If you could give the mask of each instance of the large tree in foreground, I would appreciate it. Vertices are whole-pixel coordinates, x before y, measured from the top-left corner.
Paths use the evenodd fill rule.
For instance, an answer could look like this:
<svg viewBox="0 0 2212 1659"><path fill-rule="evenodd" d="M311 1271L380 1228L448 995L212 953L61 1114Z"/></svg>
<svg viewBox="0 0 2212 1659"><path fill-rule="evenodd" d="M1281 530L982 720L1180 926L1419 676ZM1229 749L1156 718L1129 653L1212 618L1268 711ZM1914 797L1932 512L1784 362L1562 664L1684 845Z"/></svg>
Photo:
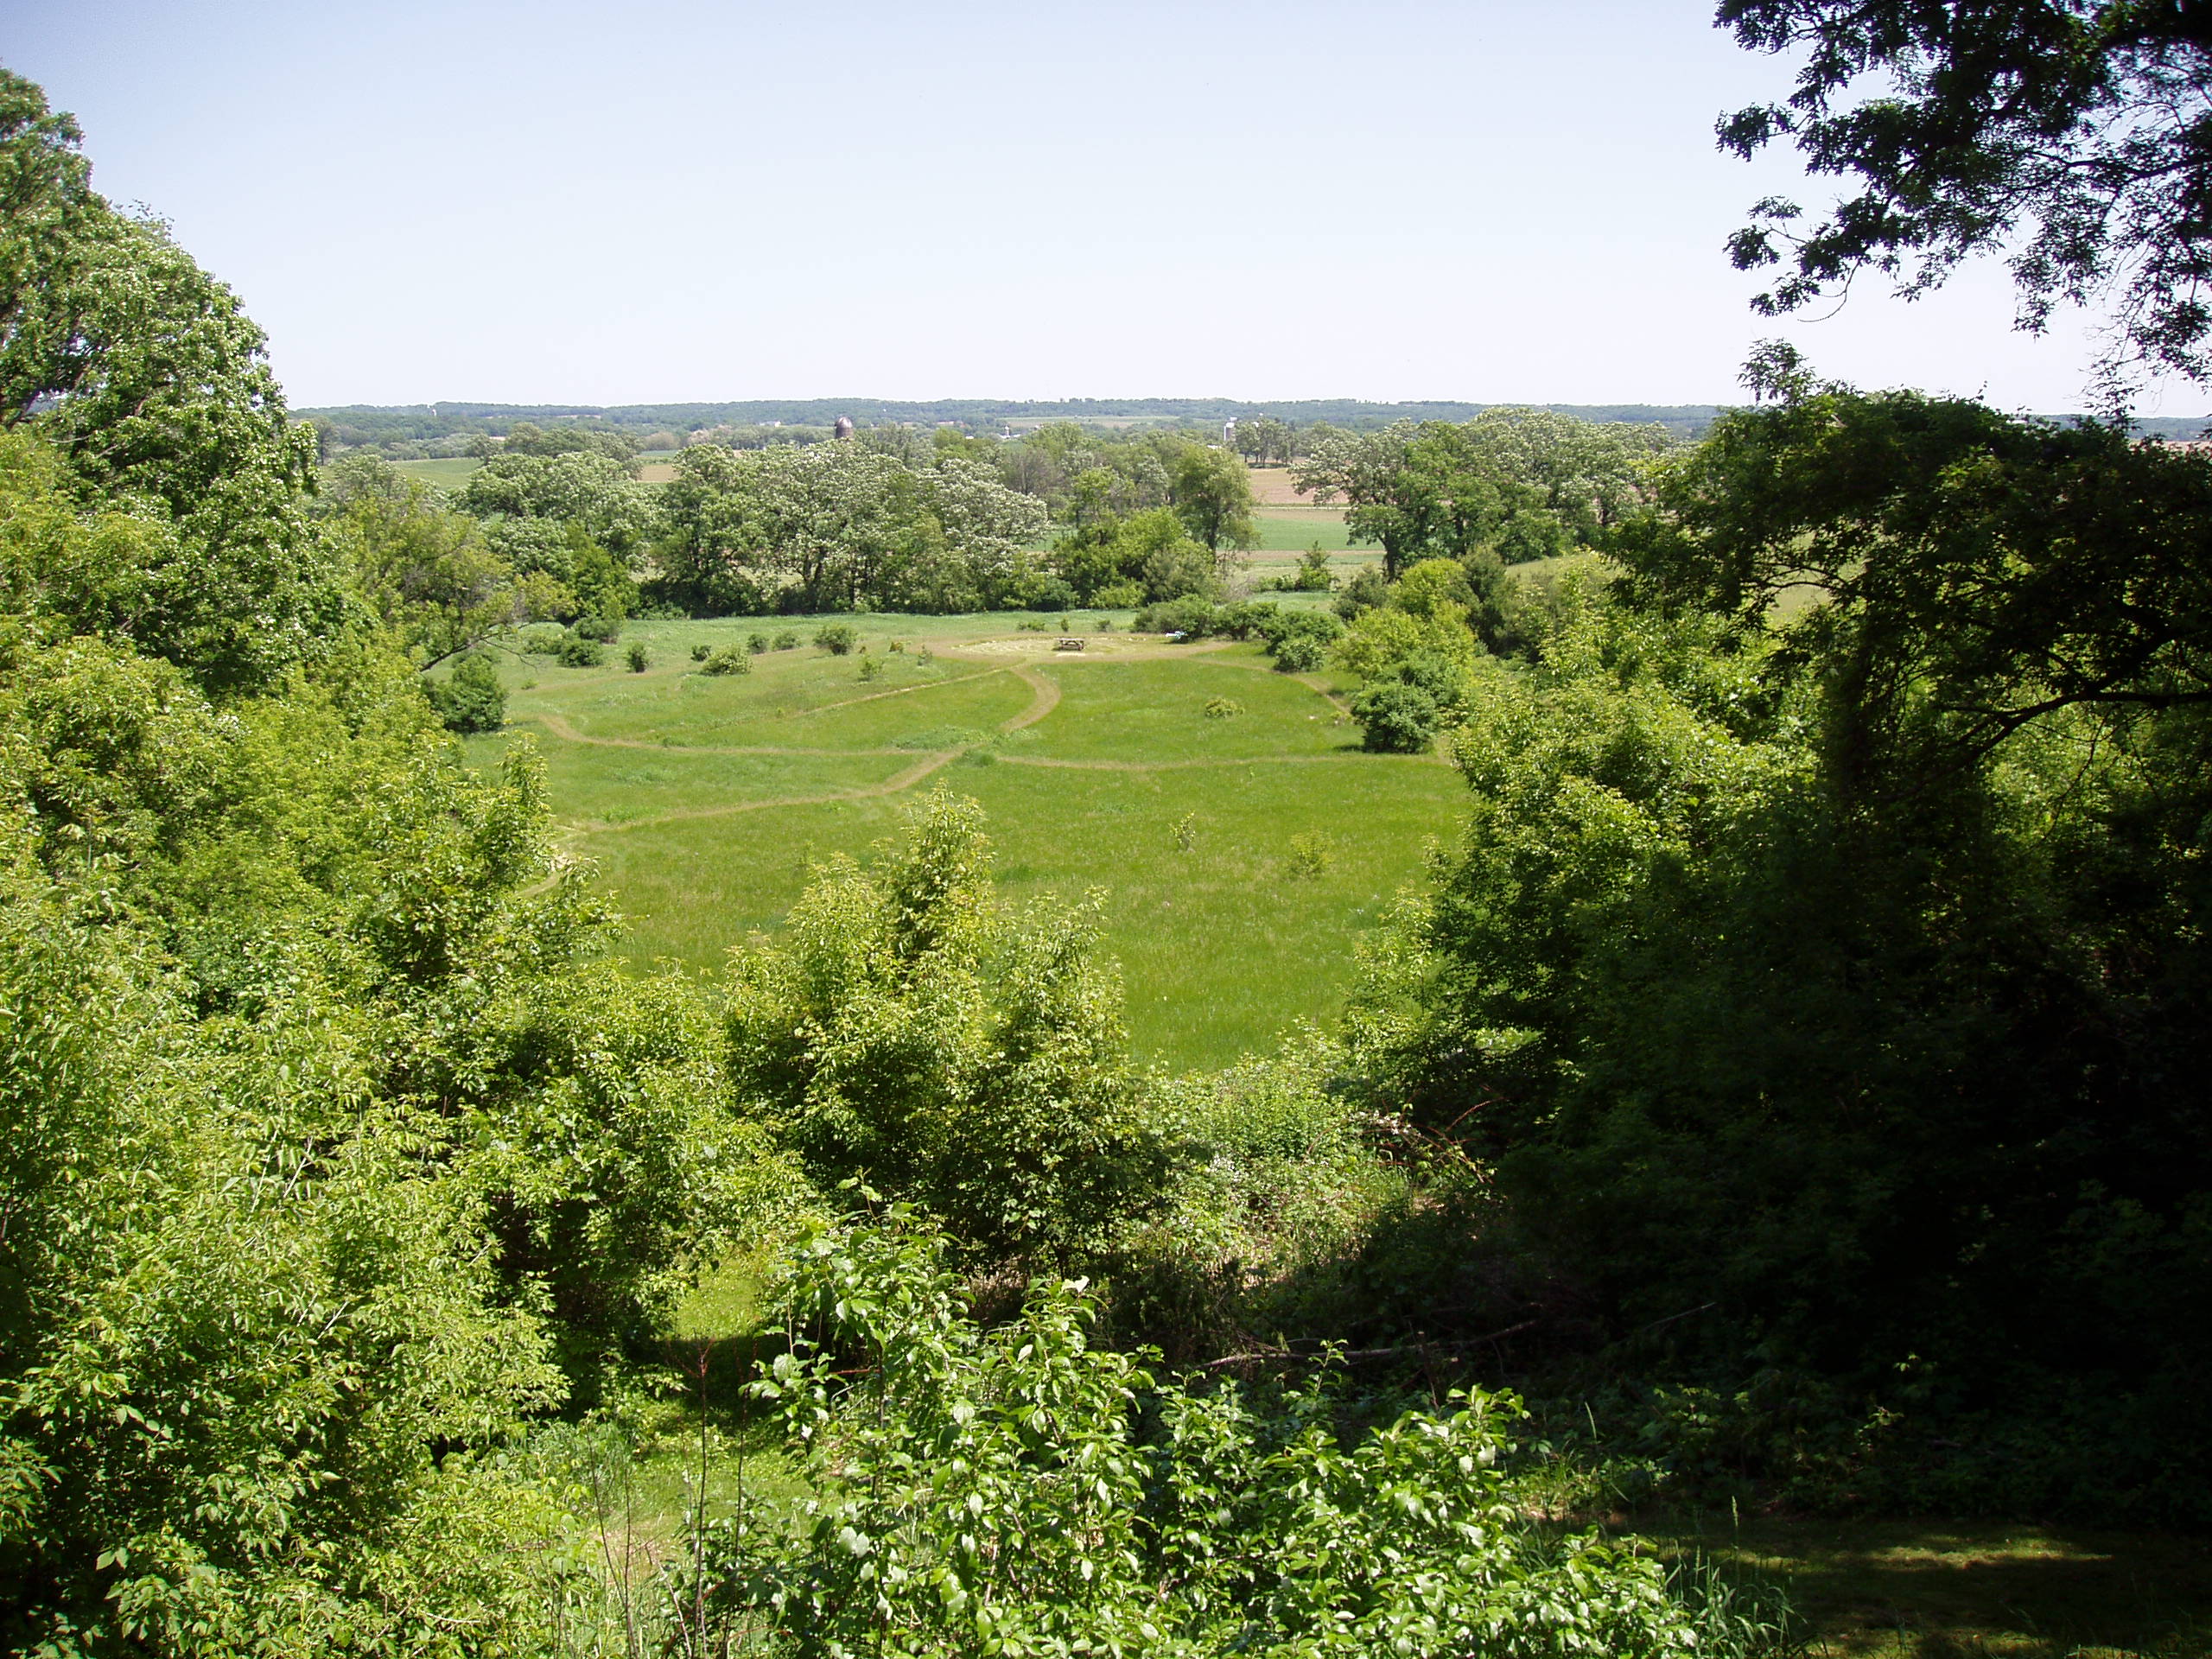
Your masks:
<svg viewBox="0 0 2212 1659"><path fill-rule="evenodd" d="M2007 252L2019 295L2018 326L2039 333L2061 303L2105 306L2113 323L2098 373L2115 397L2147 374L2172 372L2201 380L2212 372L2212 7L2180 0L1721 0L1717 20L1750 49L1800 56L1796 86L1786 100L1743 110L1719 124L1722 145L1747 157L1780 138L1795 142L1811 172L1853 180L1856 188L1809 229L1796 202L1769 197L1730 244L1738 269L1783 268L1778 282L1756 303L1770 315L1795 310L1844 289L1861 270L1880 270L1914 295L1940 285L1963 260L1983 252Z"/></svg>

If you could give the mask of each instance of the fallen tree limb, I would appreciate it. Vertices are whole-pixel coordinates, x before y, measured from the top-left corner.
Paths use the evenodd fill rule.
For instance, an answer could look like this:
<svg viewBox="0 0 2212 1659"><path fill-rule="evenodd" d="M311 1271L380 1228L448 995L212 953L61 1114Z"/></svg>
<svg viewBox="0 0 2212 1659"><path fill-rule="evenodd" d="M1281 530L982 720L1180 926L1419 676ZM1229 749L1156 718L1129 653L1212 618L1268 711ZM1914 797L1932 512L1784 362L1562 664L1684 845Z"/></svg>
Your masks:
<svg viewBox="0 0 2212 1659"><path fill-rule="evenodd" d="M1211 1370L1226 1369L1241 1364L1334 1360L1347 1363L1382 1359L1417 1354L1452 1352L1477 1347L1527 1330L1542 1322L1533 1319L1478 1337L1446 1343L1425 1341L1372 1349L1298 1353L1287 1349L1230 1355L1208 1363L1203 1369Z"/></svg>

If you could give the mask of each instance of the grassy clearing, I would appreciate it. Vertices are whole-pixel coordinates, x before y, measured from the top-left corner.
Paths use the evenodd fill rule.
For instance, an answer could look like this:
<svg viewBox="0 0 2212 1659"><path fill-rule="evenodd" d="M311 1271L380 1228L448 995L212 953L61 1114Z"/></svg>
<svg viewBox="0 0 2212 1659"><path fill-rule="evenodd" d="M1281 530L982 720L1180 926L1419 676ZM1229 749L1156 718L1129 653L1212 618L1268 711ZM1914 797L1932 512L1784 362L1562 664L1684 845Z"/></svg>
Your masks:
<svg viewBox="0 0 2212 1659"><path fill-rule="evenodd" d="M1352 546L1340 508L1261 507L1254 515L1262 549L1302 552L1317 542L1327 551L1344 551Z"/></svg>
<svg viewBox="0 0 2212 1659"><path fill-rule="evenodd" d="M1649 1535L1671 1553L1696 1553L1782 1586L1814 1633L1810 1651L1828 1659L2196 1659L2212 1650L2212 1542L2164 1535L2109 1534L2073 1529L1904 1521L1824 1522L1758 1519L1735 1524L1723 1516L1713 1526L1655 1527Z"/></svg>
<svg viewBox="0 0 2212 1659"><path fill-rule="evenodd" d="M1259 762L1216 768L1147 772L1080 771L993 763L985 750L931 779L979 800L988 814L1001 893L1015 902L1076 903L1091 887L1106 891L1103 947L1122 963L1133 1042L1142 1058L1179 1068L1217 1065L1268 1044L1287 1023L1332 1016L1354 975L1353 944L1419 871L1425 842L1452 832L1465 786L1444 766L1370 755L1306 765ZM772 931L807 883L813 866L838 853L866 856L874 842L899 835L908 794L686 820L578 838L633 920L626 953L642 963L661 957L709 969L750 931ZM1188 817L1190 849L1184 850L1177 825Z"/></svg>
<svg viewBox="0 0 2212 1659"><path fill-rule="evenodd" d="M671 671L638 675L598 670L553 670L510 702L511 721L536 720L558 736L665 746L847 749L950 747L938 740L948 731L985 732L1027 707L1035 694L1009 670L949 662L887 669L876 681L861 681L850 659L774 661L772 655L750 675L720 677Z"/></svg>
<svg viewBox="0 0 2212 1659"><path fill-rule="evenodd" d="M469 740L472 760L489 767L509 744L527 735L546 758L549 787L567 824L577 829L597 829L626 825L677 814L721 811L738 804L843 793L880 785L912 763L906 755L798 756L595 746L562 741L525 723L493 736Z"/></svg>
<svg viewBox="0 0 2212 1659"><path fill-rule="evenodd" d="M594 861L632 923L625 954L642 965L663 957L711 972L748 933L777 928L820 861L896 836L915 797L938 783L978 798L989 814L1002 889L1013 901L1075 905L1090 888L1104 888L1103 946L1123 964L1133 1039L1144 1058L1174 1067L1215 1065L1268 1044L1287 1023L1331 1017L1354 974L1353 943L1419 869L1425 842L1452 832L1464 786L1433 760L1363 754L1327 696L1272 670L1252 646L1177 648L1083 628L1087 614L1069 622L1097 643L1082 659L1053 653L1054 616L1042 635L1007 626L1015 619L851 618L879 677L862 681L860 656L833 657L808 646L754 658L751 674L713 678L694 673L690 653L789 629L809 639L817 623L798 620L641 623L626 631L653 658L649 671L559 668L537 657L509 661L511 732L471 745L484 765L518 733L530 733L548 758L550 789L571 846ZM1209 719L1205 707L1220 699L1240 712Z"/></svg>
<svg viewBox="0 0 2212 1659"><path fill-rule="evenodd" d="M395 469L403 474L445 489L458 489L468 476L483 464L480 460L470 457L451 457L427 460L398 461L392 464Z"/></svg>
<svg viewBox="0 0 2212 1659"><path fill-rule="evenodd" d="M1054 714L1025 735L1028 742L1007 747L1010 756L1158 764L1337 753L1357 747L1358 734L1334 703L1298 680L1273 672L1258 650L1248 646L1186 661L1063 663L1046 671L1060 688L1061 701ZM1234 715L1208 715L1224 702L1238 706Z"/></svg>

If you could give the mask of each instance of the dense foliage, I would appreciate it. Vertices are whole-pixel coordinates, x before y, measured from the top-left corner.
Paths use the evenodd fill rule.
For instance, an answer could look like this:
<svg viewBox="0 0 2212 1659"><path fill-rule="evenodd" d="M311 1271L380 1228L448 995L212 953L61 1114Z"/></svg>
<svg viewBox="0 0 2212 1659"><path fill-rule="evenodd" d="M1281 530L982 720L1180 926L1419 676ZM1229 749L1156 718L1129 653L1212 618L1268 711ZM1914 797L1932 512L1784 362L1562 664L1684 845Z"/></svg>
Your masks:
<svg viewBox="0 0 2212 1659"><path fill-rule="evenodd" d="M1042 536L1046 514L1035 499L1003 486L993 471L953 454L919 467L857 443L744 451L699 445L683 450L664 500L668 529L657 554L669 593L709 610L958 610L1002 608L1023 599L1034 582L1023 550Z"/></svg>
<svg viewBox="0 0 2212 1659"><path fill-rule="evenodd" d="M2059 304L2112 302L2117 324L2101 366L2109 390L2120 395L2145 376L2172 371L2200 380L2212 366L2204 283L2212 271L2212 110L2206 102L2212 33L2194 5L2118 0L1985 0L1973 4L1909 5L1889 0L1722 0L1718 18L1748 48L1797 56L1796 86L1787 101L1749 107L1720 124L1723 146L1747 156L1780 138L1795 143L1811 173L1850 177L1857 190L1807 232L1797 203L1775 197L1761 202L1730 249L1738 268L1790 267L1758 305L1770 315L1807 306L1869 267L1899 279L1906 293L1926 292L1975 253L2007 251L2025 327L2041 332Z"/></svg>
<svg viewBox="0 0 2212 1659"><path fill-rule="evenodd" d="M1770 353L1761 407L1726 416L1694 449L1522 410L1315 440L1305 471L1387 555L1324 609L1221 601L1253 504L1233 448L1052 427L1021 442L875 430L843 442L684 448L664 494L640 486L622 434L518 422L454 500L356 456L319 478L236 302L166 237L93 194L73 127L22 80L0 83L0 1639L48 1655L560 1652L620 1570L581 1465L664 1382L677 1302L708 1272L782 1241L782 1352L753 1385L791 1437L792 1487L709 1498L710 1340L695 1370L700 1484L657 1569L658 1634L694 1653L724 1637L783 1653L1729 1654L1771 1636L1625 1548L1535 1520L1504 1393L1405 1411L1401 1361L1473 1350L1641 1433L1645 1471L1679 1483L1726 1470L1800 1500L2205 1519L2212 1452L2197 1401L2212 1351L2207 833L2212 823L2212 461L1948 400L1830 386ZM1376 938L1342 1031L1305 1032L1217 1077L1163 1077L1131 1064L1090 898L1003 905L973 804L932 797L901 843L822 868L780 934L741 944L721 982L624 971L603 950L615 918L556 846L542 768L525 741L470 766L451 734L497 729L505 696L487 643L599 664L634 607L962 609L1069 599L1140 604L1147 628L1259 641L1284 673L1338 673L1369 747L1445 753L1467 780L1467 827ZM1365 1393L1271 1382L1356 1337ZM765 632L699 671L747 673ZM1295 446L1255 423L1255 455Z"/></svg>
<svg viewBox="0 0 2212 1659"><path fill-rule="evenodd" d="M2204 827L2208 821L2202 542L2212 524L2212 470L2195 457L2007 419L1972 404L1805 386L1786 404L1727 418L1707 446L1663 474L1657 512L1624 540L1626 586L1572 614L1534 670L1486 680L1455 743L1474 815L1435 892L1407 912L1352 1025L1367 1085L1491 1160L1535 1261L1645 1372L1744 1386L1738 1428L1773 1454L1808 1431L1846 1462L1854 1433L1910 1446L1853 1481L1906 1480L1926 1498L2200 1512L2209 1445L2183 1402L2204 1362L2212 1128L2194 1082L2206 1064ZM1817 602L1778 626L1770 601L1800 583Z"/></svg>
<svg viewBox="0 0 2212 1659"><path fill-rule="evenodd" d="M1591 544L1642 497L1643 464L1669 442L1664 428L1598 425L1536 410L1498 408L1459 425L1437 422L1395 424L1379 432L1338 435L1316 445L1293 473L1300 486L1324 503L1341 498L1347 505L1346 522L1355 539L1381 545L1389 578L1425 557L1465 559L1482 551L1507 564L1547 558Z"/></svg>
<svg viewBox="0 0 2212 1659"><path fill-rule="evenodd" d="M785 941L755 949L735 964L730 1017L731 1076L739 1099L782 1130L825 1189L851 1179L926 1207L981 1260L1071 1260L1158 1199L1166 1156L1142 1113L1121 1027L1119 979L1090 957L1092 901L1072 913L1056 903L1024 915L1004 913L993 895L979 811L970 804L938 797L916 820L912 844L874 874L845 864L830 868L791 915Z"/></svg>
<svg viewBox="0 0 2212 1659"><path fill-rule="evenodd" d="M542 1649L575 1575L565 1494L508 1456L531 1419L590 1399L691 1274L796 1187L764 1132L728 1113L711 1058L712 1017L682 981L639 982L592 960L607 918L554 850L539 769L525 748L489 776L461 766L404 652L435 649L481 604L482 550L410 492L363 491L313 534L296 439L232 300L158 237L85 194L68 130L14 81L10 166L59 180L46 207L103 240L14 269L18 316L43 308L81 325L64 397L0 437L0 1090L9 1128L0 1186L0 1595L9 1647L67 1653ZM164 274L117 323L99 308L135 259ZM315 556L385 534L413 550L376 559Z"/></svg>
<svg viewBox="0 0 2212 1659"><path fill-rule="evenodd" d="M823 1230L801 1236L785 1296L794 1340L760 1388L804 1454L814 1497L796 1529L757 1506L712 1528L695 1580L678 1593L706 1633L742 1630L788 1655L1114 1652L1137 1655L1640 1655L1649 1659L1738 1650L1726 1607L1685 1605L1658 1565L1589 1535L1555 1535L1521 1518L1504 1469L1514 1401L1476 1395L1449 1413L1411 1412L1347 1449L1338 1441L1326 1392L1295 1393L1261 1411L1235 1387L1196 1390L1155 1378L1136 1357L1090 1344L1095 1304L1081 1281L1039 1281L1014 1321L988 1331L964 1318L959 1288L926 1235L895 1226L857 1234Z"/></svg>

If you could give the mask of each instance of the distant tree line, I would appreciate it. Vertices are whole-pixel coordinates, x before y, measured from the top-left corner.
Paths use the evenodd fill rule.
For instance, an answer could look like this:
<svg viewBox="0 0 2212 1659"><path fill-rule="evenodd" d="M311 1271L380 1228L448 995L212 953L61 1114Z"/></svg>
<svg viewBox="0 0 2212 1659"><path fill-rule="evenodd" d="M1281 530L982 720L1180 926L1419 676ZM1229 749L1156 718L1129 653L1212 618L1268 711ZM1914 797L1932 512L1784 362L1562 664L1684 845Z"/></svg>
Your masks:
<svg viewBox="0 0 2212 1659"><path fill-rule="evenodd" d="M300 410L297 418L314 425L326 461L353 448L369 448L391 461L467 454L470 439L505 436L518 425L626 435L642 449L675 448L694 440L728 442L740 448L826 439L841 415L864 429L904 427L926 435L942 427L970 435L1024 435L1047 423L1069 422L1096 433L1168 430L1219 435L1230 421L1247 435L1236 446L1257 464L1282 464L1291 454L1276 438L1319 428L1371 431L1401 421L1466 422L1492 405L1471 403L1374 404L1343 398L1259 405L1220 399L1071 400L1052 404L953 399L923 403L855 398L611 407L458 404L402 407L343 406ZM1721 412L1716 405L1547 405L1553 411L1597 423L1660 423L1679 437L1695 437ZM2197 423L2177 423L2193 435Z"/></svg>

